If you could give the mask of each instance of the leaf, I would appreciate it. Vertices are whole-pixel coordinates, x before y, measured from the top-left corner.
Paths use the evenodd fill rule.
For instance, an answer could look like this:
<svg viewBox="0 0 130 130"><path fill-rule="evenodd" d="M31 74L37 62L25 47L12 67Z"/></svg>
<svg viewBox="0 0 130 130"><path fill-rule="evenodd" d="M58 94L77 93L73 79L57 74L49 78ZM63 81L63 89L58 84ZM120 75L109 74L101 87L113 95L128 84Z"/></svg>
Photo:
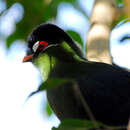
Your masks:
<svg viewBox="0 0 130 130"><path fill-rule="evenodd" d="M76 43L79 43L83 50L83 41L80 36L79 33L76 32L72 30L68 30L66 31L72 38L73 39L76 41L78 42Z"/></svg>
<svg viewBox="0 0 130 130"><path fill-rule="evenodd" d="M49 104L48 103L47 101L46 106L46 111L49 117L53 114L53 112Z"/></svg>
<svg viewBox="0 0 130 130"><path fill-rule="evenodd" d="M6 3L7 9L11 7L14 3L19 2L16 0L6 0Z"/></svg>
<svg viewBox="0 0 130 130"><path fill-rule="evenodd" d="M51 130L86 130L87 127L87 130L89 129L98 128L102 126L104 126L104 124L97 122L95 122L87 120L79 120L69 119L71 120L66 120L62 121L58 128L54 128Z"/></svg>
<svg viewBox="0 0 130 130"><path fill-rule="evenodd" d="M62 121L58 127L59 128L54 128L53 126L52 130L90 130L98 128L97 129L103 128L109 130L119 130L126 129L126 126L108 126L100 122L96 122L89 120L84 120L72 119L68 119L70 120L66 120Z"/></svg>
<svg viewBox="0 0 130 130"><path fill-rule="evenodd" d="M119 5L123 4L123 0L116 0L117 4Z"/></svg>
<svg viewBox="0 0 130 130"><path fill-rule="evenodd" d="M26 36L27 38L27 33L23 31L22 30L22 29L18 31L16 31L9 36L6 40L6 44L7 48L10 48L13 42L17 40L21 40L25 39ZM19 27L16 28L19 29Z"/></svg>
<svg viewBox="0 0 130 130"><path fill-rule="evenodd" d="M57 128L53 127L52 130L89 130L85 128Z"/></svg>
<svg viewBox="0 0 130 130"><path fill-rule="evenodd" d="M50 78L44 82L39 86L38 90L35 91L31 93L28 97L29 98L35 94L41 91L43 91L49 89L55 88L60 86L68 82L72 82L72 80L65 79L55 78Z"/></svg>
<svg viewBox="0 0 130 130"><path fill-rule="evenodd" d="M57 14L57 10L59 5L61 4L59 3L66 2L74 5L76 2L75 0L52 0L50 4L46 7L43 14L43 18L44 22L48 21L51 17L52 20L52 18L56 18ZM47 14L47 15L46 16L46 14Z"/></svg>

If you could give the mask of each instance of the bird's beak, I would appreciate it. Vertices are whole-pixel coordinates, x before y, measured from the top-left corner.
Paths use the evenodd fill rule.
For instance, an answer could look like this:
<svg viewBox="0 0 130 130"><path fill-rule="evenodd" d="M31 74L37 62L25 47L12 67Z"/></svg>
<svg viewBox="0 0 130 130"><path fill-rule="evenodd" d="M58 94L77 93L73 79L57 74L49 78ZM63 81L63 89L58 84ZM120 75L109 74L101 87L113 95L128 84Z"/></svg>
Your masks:
<svg viewBox="0 0 130 130"><path fill-rule="evenodd" d="M22 62L28 62L32 61L33 55L28 55L24 57Z"/></svg>

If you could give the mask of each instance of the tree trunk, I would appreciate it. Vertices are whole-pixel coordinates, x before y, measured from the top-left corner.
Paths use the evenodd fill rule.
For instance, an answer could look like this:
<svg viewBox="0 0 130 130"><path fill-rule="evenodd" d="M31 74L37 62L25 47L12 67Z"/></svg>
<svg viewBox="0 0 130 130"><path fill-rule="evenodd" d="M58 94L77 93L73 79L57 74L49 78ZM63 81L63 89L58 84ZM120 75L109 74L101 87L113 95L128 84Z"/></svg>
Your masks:
<svg viewBox="0 0 130 130"><path fill-rule="evenodd" d="M114 0L95 0L95 1L92 13L90 20L91 25L90 29L88 33L87 42L87 59L91 61L94 61L107 63L111 64L112 62L112 58L110 52L110 35L113 25L113 24L119 15L119 10L116 5L116 1Z"/></svg>
<svg viewBox="0 0 130 130"><path fill-rule="evenodd" d="M124 0L125 8L125 13L130 20L130 0Z"/></svg>

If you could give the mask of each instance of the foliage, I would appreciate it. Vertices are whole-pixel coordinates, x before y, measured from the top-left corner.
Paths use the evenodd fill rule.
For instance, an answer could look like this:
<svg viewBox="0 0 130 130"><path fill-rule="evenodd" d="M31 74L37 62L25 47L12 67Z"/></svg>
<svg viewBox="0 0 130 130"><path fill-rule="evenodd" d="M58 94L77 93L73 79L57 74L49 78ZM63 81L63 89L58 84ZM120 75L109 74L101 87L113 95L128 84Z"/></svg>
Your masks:
<svg viewBox="0 0 130 130"><path fill-rule="evenodd" d="M47 101L46 106L46 111L49 117L50 116L54 113L53 112L49 104L48 103Z"/></svg>
<svg viewBox="0 0 130 130"><path fill-rule="evenodd" d="M71 120L66 120L62 121L58 128L54 128L51 130L86 130L87 127L87 130L93 129L94 128L98 128L102 126L103 126L103 124L98 122L95 122L87 120L77 120L69 119Z"/></svg>
<svg viewBox="0 0 130 130"><path fill-rule="evenodd" d="M83 120L69 119L70 120L65 120L61 122L61 124L57 127L59 128L54 128L53 126L52 130L89 130L96 129L101 130L101 129L105 130L103 129L108 130L119 130L126 129L126 127L118 127L108 126L100 122L98 122L87 120Z"/></svg>
<svg viewBox="0 0 130 130"><path fill-rule="evenodd" d="M23 7L24 9L24 15L22 20L16 24L16 29L6 40L7 46L9 49L15 40L25 40L26 42L28 34L32 31L33 28L42 23L45 23L49 21L55 20L57 16L57 11L60 4L64 2L74 5L72 6L75 8L83 14L87 19L89 18L87 14L85 12L80 6L78 3L78 0L36 0L38 1L24 0L20 1L14 0L6 0L7 9L3 12L6 12L9 11L9 7L10 9L12 5L19 2ZM73 38L79 42L82 47L83 47L83 43L81 39L79 34L78 33L73 31L74 30L69 30L68 32ZM116 25L121 21L125 19L125 18L126 17L122 16L113 24ZM123 4L123 1L121 0L116 0L118 5ZM5 13L1 13L3 14Z"/></svg>
<svg viewBox="0 0 130 130"><path fill-rule="evenodd" d="M23 18L20 22L16 24L16 30L8 37L6 41L8 49L9 48L15 40L27 40L28 33L29 34L32 30L33 28L42 23L45 23L49 21L55 20L57 15L58 6L62 3L64 2L72 4L75 8L79 10L84 16L88 17L84 11L83 10L77 3L77 0L36 0L38 1L24 0L20 1L14 0L7 0L6 2L7 8L4 12L9 11L9 7L10 9L12 5L19 2L23 7L24 9L24 14Z"/></svg>
<svg viewBox="0 0 130 130"><path fill-rule="evenodd" d="M116 0L116 1L118 5L119 6L123 4L123 0Z"/></svg>

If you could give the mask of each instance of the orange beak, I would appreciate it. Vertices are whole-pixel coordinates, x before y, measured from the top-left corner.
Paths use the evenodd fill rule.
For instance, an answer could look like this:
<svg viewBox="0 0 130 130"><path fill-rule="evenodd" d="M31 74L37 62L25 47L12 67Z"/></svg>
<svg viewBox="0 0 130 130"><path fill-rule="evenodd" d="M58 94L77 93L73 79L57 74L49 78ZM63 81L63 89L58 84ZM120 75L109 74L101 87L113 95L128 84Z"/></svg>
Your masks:
<svg viewBox="0 0 130 130"><path fill-rule="evenodd" d="M32 60L33 55L27 55L29 56L25 56L23 59L23 62L28 62Z"/></svg>

